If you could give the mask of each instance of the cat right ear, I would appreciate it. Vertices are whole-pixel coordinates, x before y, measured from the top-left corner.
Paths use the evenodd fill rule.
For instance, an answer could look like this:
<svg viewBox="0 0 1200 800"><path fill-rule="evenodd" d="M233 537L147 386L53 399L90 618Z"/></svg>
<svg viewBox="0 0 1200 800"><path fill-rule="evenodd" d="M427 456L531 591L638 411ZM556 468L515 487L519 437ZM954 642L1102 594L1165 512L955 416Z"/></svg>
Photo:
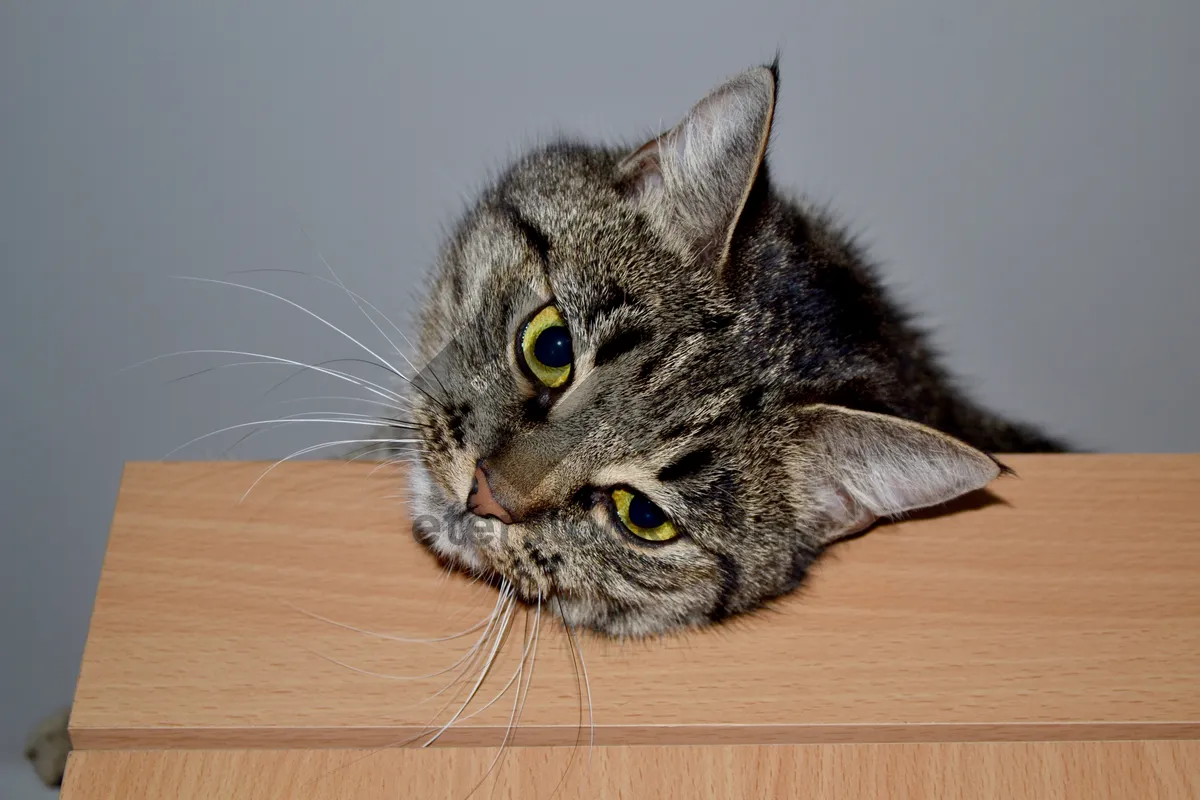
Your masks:
<svg viewBox="0 0 1200 800"><path fill-rule="evenodd" d="M660 232L674 240L694 257L712 258L720 268L725 262L733 232L764 159L776 100L777 70L774 65L747 70L720 86L695 105L678 125L634 151L619 167L620 178L636 203L645 210Z"/></svg>
<svg viewBox="0 0 1200 800"><path fill-rule="evenodd" d="M803 481L818 512L827 522L823 545L867 528L878 519L944 503L985 486L1005 470L991 457L957 439L926 426L897 417L827 405L806 406L802 413L811 430L811 446L798 466L798 479Z"/></svg>

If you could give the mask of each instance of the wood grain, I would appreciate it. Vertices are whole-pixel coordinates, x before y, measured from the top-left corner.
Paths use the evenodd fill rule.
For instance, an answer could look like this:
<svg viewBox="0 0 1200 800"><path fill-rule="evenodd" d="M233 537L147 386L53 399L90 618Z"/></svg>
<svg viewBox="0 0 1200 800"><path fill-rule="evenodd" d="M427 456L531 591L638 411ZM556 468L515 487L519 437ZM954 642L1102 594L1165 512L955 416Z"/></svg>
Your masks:
<svg viewBox="0 0 1200 800"><path fill-rule="evenodd" d="M720 800L775 797L814 800L932 800L1180 800L1200 797L1200 742L1146 742L987 743L658 747L597 747L591 755L560 748L510 748L481 785L497 754L494 748L403 749L373 753L339 750L162 751L158 752L90 751L71 755L62 800L293 800L393 800L400 797L443 798L622 798L626 800L678 797Z"/></svg>
<svg viewBox="0 0 1200 800"><path fill-rule="evenodd" d="M834 548L820 563L806 589L765 613L712 630L659 641L619 643L583 636L597 743L624 745L1010 741L1192 738L1200 736L1200 580L1200 456L1017 456L1008 460L1022 477L1000 480L990 501L885 527ZM79 748L246 747L378 747L399 743L450 717L453 691L431 700L455 672L424 680L393 680L368 673L421 675L449 667L466 649L467 638L436 644L411 644L373 637L309 616L307 612L364 630L433 637L465 629L492 609L495 591L443 573L409 536L400 475L360 464L320 462L281 465L238 502L267 465L242 463L130 464L123 480L72 715L72 734ZM531 688L520 718L516 744L574 744L588 721L569 641L549 618L542 624ZM474 717L456 722L438 744L497 745L509 727L512 691ZM523 628L518 619L500 660L470 710L479 709L514 674ZM1146 751L1196 754L1192 746ZM1019 748L962 752L1020 753Z"/></svg>

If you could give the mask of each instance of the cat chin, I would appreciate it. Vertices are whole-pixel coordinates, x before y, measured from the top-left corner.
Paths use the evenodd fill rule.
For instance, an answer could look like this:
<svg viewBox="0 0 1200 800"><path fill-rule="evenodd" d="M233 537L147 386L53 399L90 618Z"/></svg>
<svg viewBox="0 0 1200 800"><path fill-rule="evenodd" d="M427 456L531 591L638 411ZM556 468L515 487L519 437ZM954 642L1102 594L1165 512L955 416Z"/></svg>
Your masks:
<svg viewBox="0 0 1200 800"><path fill-rule="evenodd" d="M550 605L565 623L574 628L591 630L604 636L621 639L637 639L676 634L709 624L708 618L700 614L681 618L675 614L659 613L642 609L625 610L621 612L614 611L608 602L559 596Z"/></svg>

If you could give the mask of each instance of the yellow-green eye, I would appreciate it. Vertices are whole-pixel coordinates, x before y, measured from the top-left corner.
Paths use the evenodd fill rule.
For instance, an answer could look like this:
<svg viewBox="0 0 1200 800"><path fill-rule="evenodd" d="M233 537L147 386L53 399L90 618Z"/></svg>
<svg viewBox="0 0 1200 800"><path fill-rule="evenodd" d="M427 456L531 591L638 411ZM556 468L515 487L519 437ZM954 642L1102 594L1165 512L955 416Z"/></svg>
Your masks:
<svg viewBox="0 0 1200 800"><path fill-rule="evenodd" d="M564 320L556 307L550 304L537 313L524 327L520 336L519 348L525 365L535 378L548 388L558 388L566 384L570 376L573 360L572 341Z"/></svg>
<svg viewBox="0 0 1200 800"><path fill-rule="evenodd" d="M623 488L613 489L612 496L620 521L631 533L640 538L658 542L671 540L678 536L678 531L662 510L643 495Z"/></svg>

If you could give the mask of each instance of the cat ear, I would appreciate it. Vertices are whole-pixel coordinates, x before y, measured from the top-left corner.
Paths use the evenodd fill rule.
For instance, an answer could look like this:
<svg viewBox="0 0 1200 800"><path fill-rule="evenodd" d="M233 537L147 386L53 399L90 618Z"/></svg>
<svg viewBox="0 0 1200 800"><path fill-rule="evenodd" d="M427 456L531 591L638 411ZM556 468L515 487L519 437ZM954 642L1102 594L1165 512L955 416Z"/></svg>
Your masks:
<svg viewBox="0 0 1200 800"><path fill-rule="evenodd" d="M818 404L803 409L813 428L815 447L803 465L806 483L815 487L815 502L830 522L828 542L867 528L879 518L940 504L987 485L1002 473L1003 467L991 457L955 438L918 423L892 416Z"/></svg>
<svg viewBox="0 0 1200 800"><path fill-rule="evenodd" d="M776 100L777 70L774 66L749 69L720 86L695 105L678 125L634 151L619 167L620 175L634 199L666 236L681 238L683 247L695 256L710 254L723 265L734 229L764 158Z"/></svg>

